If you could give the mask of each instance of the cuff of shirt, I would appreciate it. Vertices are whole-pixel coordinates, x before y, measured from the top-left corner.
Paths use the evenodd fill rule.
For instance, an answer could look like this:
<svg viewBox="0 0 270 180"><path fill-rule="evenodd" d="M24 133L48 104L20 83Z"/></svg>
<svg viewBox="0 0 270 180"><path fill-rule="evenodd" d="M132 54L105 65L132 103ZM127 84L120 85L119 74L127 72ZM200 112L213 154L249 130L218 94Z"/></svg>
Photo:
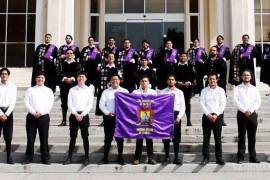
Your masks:
<svg viewBox="0 0 270 180"><path fill-rule="evenodd" d="M66 81L64 80L67 79L67 77L63 77L62 82Z"/></svg>

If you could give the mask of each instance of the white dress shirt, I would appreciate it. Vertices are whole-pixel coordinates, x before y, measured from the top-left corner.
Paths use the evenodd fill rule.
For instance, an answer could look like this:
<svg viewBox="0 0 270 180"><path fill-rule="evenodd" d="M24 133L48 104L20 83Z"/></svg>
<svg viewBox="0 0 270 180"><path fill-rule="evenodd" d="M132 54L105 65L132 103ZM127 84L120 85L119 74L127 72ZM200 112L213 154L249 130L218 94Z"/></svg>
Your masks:
<svg viewBox="0 0 270 180"><path fill-rule="evenodd" d="M12 112L14 109L16 102L17 91L17 87L12 83L8 81L6 84L2 84L0 81L0 107L8 108L6 112L4 114L0 109L0 115L6 114L4 115L9 116Z"/></svg>
<svg viewBox="0 0 270 180"><path fill-rule="evenodd" d="M77 114L77 112L82 112L81 115L83 116L87 115L90 111L93 105L94 93L93 88L90 86L89 88L86 84L82 87L81 87L77 85L69 90L68 99L68 106L71 111L72 114Z"/></svg>
<svg viewBox="0 0 270 180"><path fill-rule="evenodd" d="M150 88L149 87L146 91L144 90L140 87L140 88L133 91L132 93L137 94L146 94L153 95L157 95L157 92L154 90Z"/></svg>
<svg viewBox="0 0 270 180"><path fill-rule="evenodd" d="M211 88L208 86L201 91L200 100L200 104L203 112L206 116L212 113L216 114L218 116L224 112L226 105L226 95L224 89L221 88L217 86L215 88Z"/></svg>
<svg viewBox="0 0 270 180"><path fill-rule="evenodd" d="M35 85L37 86L31 87L26 91L25 98L25 104L29 113L34 115L34 114L38 112L42 115L44 115L49 114L53 106L54 99L54 95L51 89L43 85L41 86Z"/></svg>
<svg viewBox="0 0 270 180"><path fill-rule="evenodd" d="M102 94L100 99L99 106L100 110L106 115L108 115L110 113L114 113L115 111L115 94L116 92L120 92L129 93L127 89L120 87L116 88L118 89L113 89L112 87L108 87L110 88L104 90Z"/></svg>
<svg viewBox="0 0 270 180"><path fill-rule="evenodd" d="M173 94L175 95L174 104L174 111L179 111L178 116L177 114L177 118L181 119L183 116L185 112L186 107L185 106L185 102L184 95L182 91L182 90L179 89L175 87L173 88L168 88L168 87L160 91L161 94Z"/></svg>
<svg viewBox="0 0 270 180"><path fill-rule="evenodd" d="M255 110L256 112L259 108L261 103L261 99L259 91L256 87L250 84L248 85L246 85L243 83L235 87L233 93L234 101L239 111L243 112L244 114L246 111L250 111L252 114Z"/></svg>

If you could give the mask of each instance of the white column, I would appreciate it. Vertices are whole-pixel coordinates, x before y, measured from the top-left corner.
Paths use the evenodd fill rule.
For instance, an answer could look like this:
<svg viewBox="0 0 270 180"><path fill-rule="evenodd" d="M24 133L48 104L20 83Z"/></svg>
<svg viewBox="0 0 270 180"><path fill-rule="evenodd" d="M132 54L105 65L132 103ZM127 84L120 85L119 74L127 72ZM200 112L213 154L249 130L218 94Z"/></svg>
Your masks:
<svg viewBox="0 0 270 180"><path fill-rule="evenodd" d="M204 12L205 14L204 9L204 2L203 0L199 0L199 14L200 12L199 19L199 37L201 46L203 46L204 48L205 44L205 38L204 40L205 36L204 25L205 24L204 21L204 14L205 16Z"/></svg>
<svg viewBox="0 0 270 180"><path fill-rule="evenodd" d="M185 41L185 47L184 47L186 51L190 46L191 39L190 36L191 36L190 29L190 16L189 11L190 7L189 0L185 0L184 3L185 21L184 33Z"/></svg>
<svg viewBox="0 0 270 180"><path fill-rule="evenodd" d="M99 10L100 14L99 19L99 47L101 48L105 47L105 40L106 42L105 37L105 0L100 0L99 3L100 3L99 6L100 7Z"/></svg>
<svg viewBox="0 0 270 180"><path fill-rule="evenodd" d="M217 34L225 35L224 34L224 1L222 0L216 0L217 12L217 27L218 29Z"/></svg>
<svg viewBox="0 0 270 180"><path fill-rule="evenodd" d="M80 4L79 7L79 12L76 13L76 28L75 26L76 32L75 31L76 36L76 40L78 44L81 48L87 45L88 44L87 40L90 33L90 0L79 0Z"/></svg>
<svg viewBox="0 0 270 180"><path fill-rule="evenodd" d="M61 0L61 13L62 11L61 16L61 25L60 30L61 34L60 39L61 44L63 44L65 42L64 38L66 34L72 35L74 38L74 19L75 13L74 15L75 9L74 4L74 0Z"/></svg>
<svg viewBox="0 0 270 180"><path fill-rule="evenodd" d="M47 32L46 33L47 28L47 24L44 22L47 22L47 13L46 8L47 10L47 5L46 1L36 1L36 16L35 33L35 47L39 45L40 43L44 42L44 36Z"/></svg>

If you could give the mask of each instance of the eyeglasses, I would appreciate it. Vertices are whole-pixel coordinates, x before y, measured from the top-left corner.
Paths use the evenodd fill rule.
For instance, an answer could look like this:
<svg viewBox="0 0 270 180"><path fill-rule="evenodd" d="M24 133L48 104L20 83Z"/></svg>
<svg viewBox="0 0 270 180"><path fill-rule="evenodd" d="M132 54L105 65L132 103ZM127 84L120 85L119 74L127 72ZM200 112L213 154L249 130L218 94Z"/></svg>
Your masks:
<svg viewBox="0 0 270 180"><path fill-rule="evenodd" d="M1 75L8 75L8 73L1 73Z"/></svg>

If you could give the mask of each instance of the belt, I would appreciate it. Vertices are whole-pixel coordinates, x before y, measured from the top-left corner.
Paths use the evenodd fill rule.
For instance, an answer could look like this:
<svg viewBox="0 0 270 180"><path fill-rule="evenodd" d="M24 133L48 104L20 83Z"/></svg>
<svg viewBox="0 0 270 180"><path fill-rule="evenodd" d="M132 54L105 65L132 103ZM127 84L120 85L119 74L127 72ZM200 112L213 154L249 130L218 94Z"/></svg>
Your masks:
<svg viewBox="0 0 270 180"><path fill-rule="evenodd" d="M4 112L6 112L8 109L8 107L0 107L0 109Z"/></svg>

